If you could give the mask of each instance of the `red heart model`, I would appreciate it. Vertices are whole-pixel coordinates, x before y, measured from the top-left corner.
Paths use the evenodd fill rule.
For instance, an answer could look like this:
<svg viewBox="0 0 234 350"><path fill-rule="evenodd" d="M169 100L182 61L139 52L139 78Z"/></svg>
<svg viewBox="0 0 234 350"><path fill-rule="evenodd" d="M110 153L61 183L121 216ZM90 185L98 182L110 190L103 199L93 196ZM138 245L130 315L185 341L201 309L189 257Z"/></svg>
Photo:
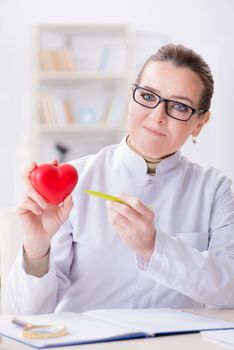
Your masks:
<svg viewBox="0 0 234 350"><path fill-rule="evenodd" d="M47 164L43 164L36 167L32 172L30 176L31 182L34 188L49 202L54 205L57 205L64 201L67 195L71 193L78 181L78 173L76 169L72 165L68 164L55 165Z"/></svg>

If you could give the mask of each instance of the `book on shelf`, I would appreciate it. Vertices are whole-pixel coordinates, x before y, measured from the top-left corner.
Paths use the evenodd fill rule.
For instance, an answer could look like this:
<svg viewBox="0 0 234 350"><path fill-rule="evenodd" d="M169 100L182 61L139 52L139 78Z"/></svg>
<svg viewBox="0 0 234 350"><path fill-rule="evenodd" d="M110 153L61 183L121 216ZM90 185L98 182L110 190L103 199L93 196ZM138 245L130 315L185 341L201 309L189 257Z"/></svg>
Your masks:
<svg viewBox="0 0 234 350"><path fill-rule="evenodd" d="M45 124L52 125L56 123L55 115L54 111L54 107L53 103L52 96L48 94L44 94L40 96L41 104L40 122L43 124Z"/></svg>
<svg viewBox="0 0 234 350"><path fill-rule="evenodd" d="M11 319L4 317L0 319L0 335L8 337L36 348L41 348L94 343L130 339L144 338L189 333L194 333L206 330L234 329L234 323L221 320L193 314L187 311L182 311L174 309L111 309L107 310L94 310L81 313L66 312L31 316L17 316L15 317L35 325L61 325L65 326L67 330L67 334L58 338L40 339L24 338L22 331L17 325L11 323Z"/></svg>
<svg viewBox="0 0 234 350"><path fill-rule="evenodd" d="M76 122L75 121L74 115L72 111L71 105L69 100L64 100L64 110L66 118L66 120L68 124L72 124Z"/></svg>
<svg viewBox="0 0 234 350"><path fill-rule="evenodd" d="M63 126L67 124L70 124L75 123L75 118L73 113L72 110L71 104L69 100L65 99L64 100L51 94L42 94L41 97L41 117L40 119L42 124L54 125L58 125Z"/></svg>
<svg viewBox="0 0 234 350"><path fill-rule="evenodd" d="M40 66L42 71L72 71L76 70L76 68L74 60L73 53L71 49L65 48L66 49L54 50L49 50L41 49L40 52Z"/></svg>

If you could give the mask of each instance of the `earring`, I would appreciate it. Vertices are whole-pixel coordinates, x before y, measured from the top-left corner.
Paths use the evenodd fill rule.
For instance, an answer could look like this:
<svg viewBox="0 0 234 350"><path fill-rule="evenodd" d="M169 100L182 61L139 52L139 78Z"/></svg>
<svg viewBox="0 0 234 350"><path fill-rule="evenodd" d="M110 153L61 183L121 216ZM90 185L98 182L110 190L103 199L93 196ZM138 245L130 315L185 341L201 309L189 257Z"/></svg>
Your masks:
<svg viewBox="0 0 234 350"><path fill-rule="evenodd" d="M196 136L192 136L192 142L195 146L197 143L197 141Z"/></svg>

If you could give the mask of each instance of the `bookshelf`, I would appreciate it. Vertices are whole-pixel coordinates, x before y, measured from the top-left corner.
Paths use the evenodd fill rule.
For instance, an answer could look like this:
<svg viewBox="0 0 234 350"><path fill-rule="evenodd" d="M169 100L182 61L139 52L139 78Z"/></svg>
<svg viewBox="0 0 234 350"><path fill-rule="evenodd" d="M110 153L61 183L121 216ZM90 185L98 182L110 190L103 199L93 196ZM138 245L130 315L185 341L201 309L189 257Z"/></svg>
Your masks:
<svg viewBox="0 0 234 350"><path fill-rule="evenodd" d="M158 33L133 31L126 25L105 25L85 24L81 25L63 24L48 24L37 26L36 31L35 65L36 69L34 77L36 96L35 104L36 110L34 122L35 153L37 162L48 162L54 159L60 159L61 154L58 150L65 149L62 159L65 161L96 152L107 145L119 142L126 130L129 94L131 85L145 60L164 43L170 41L167 37Z"/></svg>
<svg viewBox="0 0 234 350"><path fill-rule="evenodd" d="M36 110L37 156L38 162L46 162L59 157L58 149L61 145L67 148L67 160L96 152L103 147L112 143L118 142L124 134L127 118L127 111L133 59L132 40L132 32L126 25L42 25L36 29L36 69L35 74L36 96Z"/></svg>

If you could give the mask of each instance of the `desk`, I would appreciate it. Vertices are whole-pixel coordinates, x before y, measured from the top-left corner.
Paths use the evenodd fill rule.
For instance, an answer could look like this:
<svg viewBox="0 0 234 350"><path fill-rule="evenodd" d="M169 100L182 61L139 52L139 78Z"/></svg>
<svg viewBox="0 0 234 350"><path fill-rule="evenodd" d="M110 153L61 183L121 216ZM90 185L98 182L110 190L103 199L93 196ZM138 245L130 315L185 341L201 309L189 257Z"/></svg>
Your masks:
<svg viewBox="0 0 234 350"><path fill-rule="evenodd" d="M223 350L223 347L217 345L207 341L198 333L194 334L179 335L169 336L165 336L153 338L129 340L125 341L108 342L104 343L82 345L61 347L55 348L50 348L57 350L117 350L121 349L126 350L174 350ZM185 309L195 314L222 319L228 321L234 322L234 310L225 310L203 309ZM0 344L0 350L25 350L34 349L28 346L6 338L2 338Z"/></svg>

